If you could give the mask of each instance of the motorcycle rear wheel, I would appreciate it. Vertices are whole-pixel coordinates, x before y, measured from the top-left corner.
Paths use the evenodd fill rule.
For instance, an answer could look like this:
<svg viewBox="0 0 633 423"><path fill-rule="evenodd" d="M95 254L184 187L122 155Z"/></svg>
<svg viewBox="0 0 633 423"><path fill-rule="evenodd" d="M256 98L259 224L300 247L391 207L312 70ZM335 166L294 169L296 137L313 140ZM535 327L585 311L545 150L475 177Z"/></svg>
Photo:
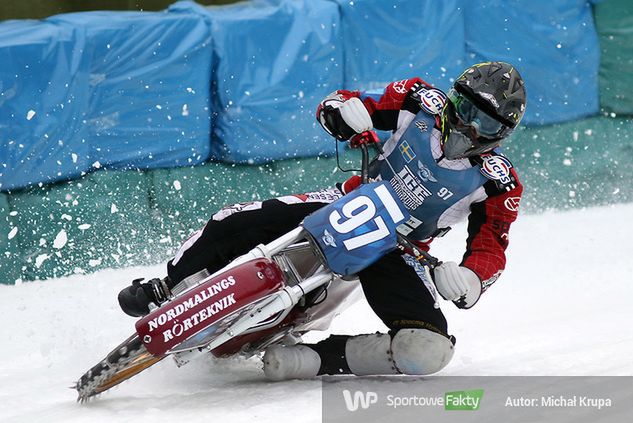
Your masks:
<svg viewBox="0 0 633 423"><path fill-rule="evenodd" d="M157 363L162 360L165 356L156 357L148 352L138 335L134 334L109 353L106 357L84 374L76 383L75 388L78 393L78 401L83 402L115 386Z"/></svg>

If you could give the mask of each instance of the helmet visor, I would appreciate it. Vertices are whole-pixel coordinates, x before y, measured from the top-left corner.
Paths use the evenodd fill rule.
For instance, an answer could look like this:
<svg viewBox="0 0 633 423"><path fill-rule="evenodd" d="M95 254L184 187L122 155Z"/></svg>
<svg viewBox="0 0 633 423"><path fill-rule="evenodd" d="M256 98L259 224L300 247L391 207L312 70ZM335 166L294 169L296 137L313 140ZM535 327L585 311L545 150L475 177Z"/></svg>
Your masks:
<svg viewBox="0 0 633 423"><path fill-rule="evenodd" d="M448 93L449 101L453 107L448 116L450 122L453 127L459 131L466 133L468 128L473 128L478 138L481 137L491 140L495 140L508 136L512 129L494 117L488 114L479 108L468 98L453 88Z"/></svg>
<svg viewBox="0 0 633 423"><path fill-rule="evenodd" d="M443 144L443 151L446 158L452 160L474 156L486 153L499 146L500 142L481 143L474 141L467 135L461 132L451 129L450 129L446 138Z"/></svg>

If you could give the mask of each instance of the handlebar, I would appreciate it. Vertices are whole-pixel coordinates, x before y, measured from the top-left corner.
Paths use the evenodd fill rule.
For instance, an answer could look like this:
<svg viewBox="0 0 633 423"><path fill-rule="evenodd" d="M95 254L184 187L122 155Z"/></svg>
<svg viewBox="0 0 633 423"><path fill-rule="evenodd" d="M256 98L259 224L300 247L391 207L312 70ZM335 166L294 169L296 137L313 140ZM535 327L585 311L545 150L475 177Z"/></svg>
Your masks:
<svg viewBox="0 0 633 423"><path fill-rule="evenodd" d="M377 135L374 131L366 131L355 135L350 140L350 146L353 148L360 148L362 155L361 180L363 184L368 183L369 155L367 147L368 145L372 145L382 153L382 150L379 143L380 141Z"/></svg>

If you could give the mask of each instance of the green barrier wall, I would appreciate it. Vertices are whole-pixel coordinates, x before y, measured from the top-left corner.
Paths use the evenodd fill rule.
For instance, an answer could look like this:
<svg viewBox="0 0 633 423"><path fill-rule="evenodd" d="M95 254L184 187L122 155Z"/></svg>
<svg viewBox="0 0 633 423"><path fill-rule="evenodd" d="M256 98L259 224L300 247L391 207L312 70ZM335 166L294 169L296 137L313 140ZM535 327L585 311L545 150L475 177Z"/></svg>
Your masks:
<svg viewBox="0 0 633 423"><path fill-rule="evenodd" d="M1 266L18 266L19 278L25 280L42 279L70 274L91 272L99 268L148 263L161 255L160 241L161 237L154 222L158 217L150 204L151 181L147 174L136 172L96 172L76 181L14 193L9 198L9 206L12 213L11 224L18 228L16 237L19 254L18 260L4 262ZM15 282L3 274L1 282L10 283Z"/></svg>
<svg viewBox="0 0 633 423"><path fill-rule="evenodd" d="M608 0L596 5L594 9L594 16L599 36L601 48L601 63L599 77L601 104L605 109L616 113L627 114L633 114L633 2L629 0Z"/></svg>
<svg viewBox="0 0 633 423"><path fill-rule="evenodd" d="M0 257L1 283L8 283L94 271L100 268L159 263L167 260L184 239L201 227L213 213L223 205L243 201L260 200L286 194L306 192L332 185L350 176L337 171L335 158L315 158L277 162L262 166L237 166L213 163L193 168L168 169L145 172L96 172L76 181L0 196L0 230L3 253ZM633 201L633 119L597 117L579 121L532 129L520 129L512 137L505 151L516 167L525 186L522 213ZM345 151L342 158L343 167L350 167L360 161L357 151ZM7 237L16 226L17 231L10 241Z"/></svg>
<svg viewBox="0 0 633 423"><path fill-rule="evenodd" d="M161 218L159 231L178 243L205 224L208 219L223 205L239 202L265 199L291 193L299 193L318 189L334 184L336 180L335 170L336 164L334 159L315 158L277 162L260 166L231 165L216 163L190 168L163 169L149 172L153 182L153 202Z"/></svg>
<svg viewBox="0 0 633 423"><path fill-rule="evenodd" d="M630 182L633 178L633 120L622 118L597 117L584 120L531 129L521 129L513 135L506 152L516 166L525 187L522 212L539 212L549 209L563 209L633 201L633 188Z"/></svg>
<svg viewBox="0 0 633 423"><path fill-rule="evenodd" d="M19 231L15 224L14 219L15 211L11 212L10 206L8 200L9 196L5 194L0 194L0 283L14 283L21 275L21 269L18 263L20 256L19 249L17 243L17 238Z"/></svg>

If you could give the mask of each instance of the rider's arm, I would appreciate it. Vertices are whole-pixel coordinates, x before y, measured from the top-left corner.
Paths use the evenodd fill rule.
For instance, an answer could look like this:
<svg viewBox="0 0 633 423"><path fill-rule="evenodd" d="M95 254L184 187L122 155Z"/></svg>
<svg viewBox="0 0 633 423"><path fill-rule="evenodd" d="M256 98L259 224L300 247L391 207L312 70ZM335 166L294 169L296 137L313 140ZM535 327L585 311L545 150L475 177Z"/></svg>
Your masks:
<svg viewBox="0 0 633 423"><path fill-rule="evenodd" d="M509 242L509 233L510 225L516 220L518 213L518 208L523 188L519 181L515 171L510 169L516 181L515 187L508 191L502 190L492 181L487 182L484 186L487 196L486 200L471 204L471 211L468 222L468 230L467 249L464 255L461 265L473 271L481 281L481 285L473 288L467 297L465 301L455 301L456 305L461 308L470 308L477 302L481 294L498 279L505 267L506 261L505 251Z"/></svg>
<svg viewBox="0 0 633 423"><path fill-rule="evenodd" d="M317 119L327 132L341 140L348 139L355 133L353 127L359 124L351 120L346 122L345 113L341 113L340 109L344 103L352 99L358 99L367 111L373 127L380 130L396 131L398 127L399 116L402 111L416 113L420 110L419 101L413 98L411 89L417 84L427 87L432 87L421 79L416 77L406 80L397 81L388 85L382 93L375 94L366 92L342 90L336 91L326 97L318 106L316 115ZM357 113L351 113L353 117Z"/></svg>

